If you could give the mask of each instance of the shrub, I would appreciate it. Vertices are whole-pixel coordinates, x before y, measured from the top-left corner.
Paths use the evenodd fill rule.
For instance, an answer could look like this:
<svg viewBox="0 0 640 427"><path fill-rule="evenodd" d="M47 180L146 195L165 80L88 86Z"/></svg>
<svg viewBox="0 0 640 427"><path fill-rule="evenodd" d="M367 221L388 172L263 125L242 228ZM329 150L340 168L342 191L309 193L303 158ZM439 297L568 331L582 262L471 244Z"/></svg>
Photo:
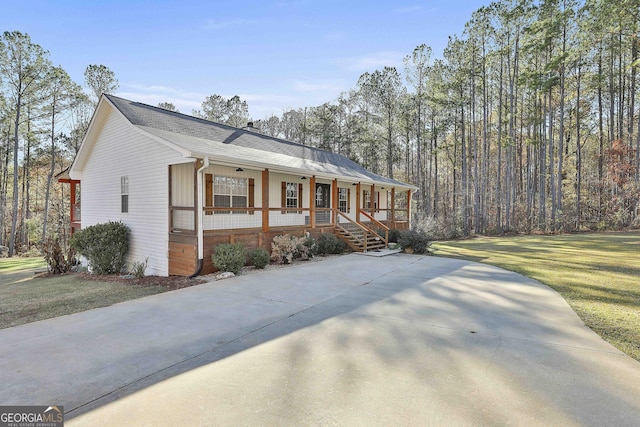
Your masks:
<svg viewBox="0 0 640 427"><path fill-rule="evenodd" d="M274 236L272 243L271 259L275 262L281 264L288 264L292 263L294 259L299 258L305 260L307 260L313 256L312 247L307 245L307 241L313 243L309 238L309 236L303 237L296 237L288 234Z"/></svg>
<svg viewBox="0 0 640 427"><path fill-rule="evenodd" d="M424 230L431 241L436 240L451 240L463 236L463 231L462 227L463 221L462 213L458 212L449 216L436 218L431 216L419 216L414 222L414 229Z"/></svg>
<svg viewBox="0 0 640 427"><path fill-rule="evenodd" d="M339 254L343 253L346 249L346 244L335 235L331 233L321 233L317 239L318 251L319 255L335 254Z"/></svg>
<svg viewBox="0 0 640 427"><path fill-rule="evenodd" d="M44 257L48 265L48 271L52 274L63 274L69 272L76 263L75 256L75 252L73 248L69 247L65 256L65 253L58 239L49 238L43 245L43 249Z"/></svg>
<svg viewBox="0 0 640 427"><path fill-rule="evenodd" d="M411 229L402 231L398 239L398 243L404 248L411 248L414 253L420 254L431 253L430 250L431 243L425 230L421 229Z"/></svg>
<svg viewBox="0 0 640 427"><path fill-rule="evenodd" d="M297 254L297 247L298 245L297 238L288 234L284 234L274 237L272 243L271 260L279 264L288 264L292 263Z"/></svg>
<svg viewBox="0 0 640 427"><path fill-rule="evenodd" d="M308 233L307 233L305 238L303 242L303 246L307 248L308 258L305 259L307 259L312 257L318 254L318 243L317 239Z"/></svg>
<svg viewBox="0 0 640 427"><path fill-rule="evenodd" d="M398 238L400 237L400 230L396 229L390 229L389 232L388 237L389 235L389 242L396 243L398 242Z"/></svg>
<svg viewBox="0 0 640 427"><path fill-rule="evenodd" d="M269 263L270 259L270 255L268 251L262 247L258 247L253 249L249 251L248 258L250 263L259 269L264 269Z"/></svg>
<svg viewBox="0 0 640 427"><path fill-rule="evenodd" d="M112 274L119 273L125 268L125 257L129 247L129 228L121 222L110 222L91 226L75 232L69 243L78 253L87 258L90 267L95 274Z"/></svg>
<svg viewBox="0 0 640 427"><path fill-rule="evenodd" d="M235 274L239 273L245 264L247 256L246 248L241 243L229 244L220 244L215 247L211 258L214 266L222 272L231 272Z"/></svg>
<svg viewBox="0 0 640 427"><path fill-rule="evenodd" d="M147 257L142 261L137 261L132 264L131 270L131 274L135 276L135 277L139 279L145 277L145 273L148 266L148 262L149 258Z"/></svg>

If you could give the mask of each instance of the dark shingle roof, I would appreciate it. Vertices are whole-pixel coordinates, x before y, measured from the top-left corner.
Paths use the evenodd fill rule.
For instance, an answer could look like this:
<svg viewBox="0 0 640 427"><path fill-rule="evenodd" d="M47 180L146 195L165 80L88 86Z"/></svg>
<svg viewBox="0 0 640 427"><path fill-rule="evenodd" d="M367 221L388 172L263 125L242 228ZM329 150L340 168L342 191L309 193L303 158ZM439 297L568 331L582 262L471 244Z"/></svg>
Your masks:
<svg viewBox="0 0 640 427"><path fill-rule="evenodd" d="M221 124L175 112L109 95L104 96L134 125L152 133L184 149L201 153L210 151L213 156L222 148L220 144L226 145L231 150L230 146L248 148L247 152L256 154L253 150L265 152L264 161L269 157L267 153L277 154L278 162L287 162L285 155L291 159L291 166L303 164L310 167L310 171L321 172L325 164L328 171L355 178L367 178L374 181L409 187L408 185L370 172L355 162L342 155L272 137L258 133ZM259 152L256 160L261 160ZM237 148L230 151L238 153Z"/></svg>

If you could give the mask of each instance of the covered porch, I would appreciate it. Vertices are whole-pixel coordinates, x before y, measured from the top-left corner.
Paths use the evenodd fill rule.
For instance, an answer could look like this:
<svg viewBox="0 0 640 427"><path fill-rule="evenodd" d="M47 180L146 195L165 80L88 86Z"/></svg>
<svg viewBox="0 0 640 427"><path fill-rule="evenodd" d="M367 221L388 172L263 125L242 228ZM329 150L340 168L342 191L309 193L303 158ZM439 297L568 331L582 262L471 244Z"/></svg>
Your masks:
<svg viewBox="0 0 640 427"><path fill-rule="evenodd" d="M331 177L314 174L303 175L286 171L213 164L199 160L194 163L169 165L169 275L191 275L196 271L198 258L203 258L202 275L215 271L211 261L213 247L221 243L242 243L249 248L260 247L270 250L273 237L285 233L295 235L333 233L344 241L352 250L364 252L388 246L390 229L408 229L411 206L411 188L347 177Z"/></svg>

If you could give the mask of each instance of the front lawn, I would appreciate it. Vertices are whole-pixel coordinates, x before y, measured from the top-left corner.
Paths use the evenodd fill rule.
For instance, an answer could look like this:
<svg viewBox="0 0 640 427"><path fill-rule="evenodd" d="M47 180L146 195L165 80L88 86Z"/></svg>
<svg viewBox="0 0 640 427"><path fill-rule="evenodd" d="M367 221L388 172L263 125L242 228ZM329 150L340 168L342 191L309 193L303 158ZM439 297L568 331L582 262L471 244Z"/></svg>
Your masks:
<svg viewBox="0 0 640 427"><path fill-rule="evenodd" d="M148 276L142 279L124 279L117 276L99 277L90 277L86 274L74 274L51 276L41 275L35 276L34 271L47 271L46 264L41 258L0 258L0 329L110 305L120 302L194 285L202 282L202 280L179 277L162 277Z"/></svg>
<svg viewBox="0 0 640 427"><path fill-rule="evenodd" d="M520 273L546 284L561 294L586 325L610 343L640 362L640 232L614 233L574 234L551 236L527 236L496 238L479 238L457 241L433 243L436 255L461 258L482 262Z"/></svg>

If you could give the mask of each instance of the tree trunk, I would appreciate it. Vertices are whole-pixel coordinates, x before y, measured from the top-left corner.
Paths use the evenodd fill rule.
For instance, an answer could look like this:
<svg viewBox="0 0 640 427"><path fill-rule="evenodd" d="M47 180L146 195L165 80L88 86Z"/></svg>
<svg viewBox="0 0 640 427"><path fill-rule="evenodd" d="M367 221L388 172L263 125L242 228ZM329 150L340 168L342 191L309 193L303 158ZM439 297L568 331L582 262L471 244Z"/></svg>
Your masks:
<svg viewBox="0 0 640 427"><path fill-rule="evenodd" d="M497 232L501 234L503 233L502 222L502 156L502 131L503 109L503 78L504 56L501 56L498 86L498 116L497 139L497 152L496 185L496 218L495 225Z"/></svg>
<svg viewBox="0 0 640 427"><path fill-rule="evenodd" d="M581 90L581 67L579 64L577 70L576 93L576 230L580 230L581 218L581 199L582 177L582 158L581 135L581 121L580 112Z"/></svg>
<svg viewBox="0 0 640 427"><path fill-rule="evenodd" d="M45 193L45 200L43 216L42 243L46 242L47 236L48 212L49 206L50 192L51 184L55 170L55 128L56 106L56 96L54 93L52 100L51 127L51 151L50 149L51 162L49 172L47 177L47 181Z"/></svg>
<svg viewBox="0 0 640 427"><path fill-rule="evenodd" d="M19 140L19 128L21 104L21 90L17 90L17 94L14 127L14 136L13 159L13 189L12 212L12 220L9 244L8 256L11 257L15 254L15 247L18 218L18 209L19 205L18 192L18 177L19 179L18 166Z"/></svg>
<svg viewBox="0 0 640 427"><path fill-rule="evenodd" d="M562 216L563 202L563 194L562 190L564 146L564 121L565 99L565 76L564 63L560 63L560 82L559 116L558 155L557 175L556 194L556 201L557 209ZM562 53L563 57L566 51L566 25L563 31Z"/></svg>
<svg viewBox="0 0 640 427"><path fill-rule="evenodd" d="M598 95L599 137L598 166L598 220L601 220L603 215L603 205L604 201L603 198L604 186L603 177L604 155L604 111L603 102L602 85L598 83L597 88ZM598 76L602 76L603 67L602 60L603 62L602 53L602 46L600 46L598 64Z"/></svg>

